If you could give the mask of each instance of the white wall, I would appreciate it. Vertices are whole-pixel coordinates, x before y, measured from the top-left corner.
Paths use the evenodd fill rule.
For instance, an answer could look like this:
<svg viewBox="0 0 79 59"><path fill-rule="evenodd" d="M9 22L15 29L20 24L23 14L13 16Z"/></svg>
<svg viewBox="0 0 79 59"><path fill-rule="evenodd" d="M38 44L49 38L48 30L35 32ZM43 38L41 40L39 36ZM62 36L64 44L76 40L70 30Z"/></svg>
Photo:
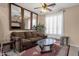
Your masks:
<svg viewBox="0 0 79 59"><path fill-rule="evenodd" d="M78 46L79 44L79 6L74 6L76 7L70 7L72 8L65 9L64 16L64 31L65 35L69 36L70 38L70 44L73 45Z"/></svg>
<svg viewBox="0 0 79 59"><path fill-rule="evenodd" d="M7 39L7 35L9 32L9 13L8 4L0 4L0 32L3 32L1 33L0 34L1 35L2 35L0 38L0 40L4 40Z"/></svg>
<svg viewBox="0 0 79 59"><path fill-rule="evenodd" d="M41 15L39 15L38 18L38 24L45 24L45 16Z"/></svg>

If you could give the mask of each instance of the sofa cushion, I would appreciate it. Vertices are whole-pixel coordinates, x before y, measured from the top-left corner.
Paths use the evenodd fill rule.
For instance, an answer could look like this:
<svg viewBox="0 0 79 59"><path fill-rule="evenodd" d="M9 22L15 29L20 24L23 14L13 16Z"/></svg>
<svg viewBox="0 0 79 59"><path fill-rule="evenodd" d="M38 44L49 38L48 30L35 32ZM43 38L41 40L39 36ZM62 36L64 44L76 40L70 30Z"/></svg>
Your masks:
<svg viewBox="0 0 79 59"><path fill-rule="evenodd" d="M30 43L31 45L31 40L26 39L22 39L22 44L23 48L29 46Z"/></svg>
<svg viewBox="0 0 79 59"><path fill-rule="evenodd" d="M18 37L25 38L25 36L24 32L12 32L11 35L14 36Z"/></svg>
<svg viewBox="0 0 79 59"><path fill-rule="evenodd" d="M32 32L32 37L38 37L37 34L37 32Z"/></svg>
<svg viewBox="0 0 79 59"><path fill-rule="evenodd" d="M33 41L37 41L39 39L37 38L29 38L29 41L30 39L33 43Z"/></svg>
<svg viewBox="0 0 79 59"><path fill-rule="evenodd" d="M37 32L37 36L43 37L45 35L43 33Z"/></svg>
<svg viewBox="0 0 79 59"><path fill-rule="evenodd" d="M25 32L25 38L31 38L32 37L32 33L30 32Z"/></svg>
<svg viewBox="0 0 79 59"><path fill-rule="evenodd" d="M39 37L36 37L34 38L30 38L28 39L32 41L36 41L43 38Z"/></svg>
<svg viewBox="0 0 79 59"><path fill-rule="evenodd" d="M27 39L22 39L23 44L25 41L25 43L30 42L32 41Z"/></svg>

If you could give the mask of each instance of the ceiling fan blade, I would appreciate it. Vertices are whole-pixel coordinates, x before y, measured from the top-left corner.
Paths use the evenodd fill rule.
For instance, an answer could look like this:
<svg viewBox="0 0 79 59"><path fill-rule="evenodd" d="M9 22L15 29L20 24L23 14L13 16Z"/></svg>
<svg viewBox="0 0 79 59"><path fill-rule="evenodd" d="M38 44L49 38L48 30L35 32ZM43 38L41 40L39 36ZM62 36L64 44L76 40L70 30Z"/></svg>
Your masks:
<svg viewBox="0 0 79 59"><path fill-rule="evenodd" d="M51 9L47 8L47 10L52 11Z"/></svg>
<svg viewBox="0 0 79 59"><path fill-rule="evenodd" d="M33 9L38 9L42 7L37 7Z"/></svg>
<svg viewBox="0 0 79 59"><path fill-rule="evenodd" d="M48 8L50 6L55 6L57 4L53 3L49 5L48 4Z"/></svg>

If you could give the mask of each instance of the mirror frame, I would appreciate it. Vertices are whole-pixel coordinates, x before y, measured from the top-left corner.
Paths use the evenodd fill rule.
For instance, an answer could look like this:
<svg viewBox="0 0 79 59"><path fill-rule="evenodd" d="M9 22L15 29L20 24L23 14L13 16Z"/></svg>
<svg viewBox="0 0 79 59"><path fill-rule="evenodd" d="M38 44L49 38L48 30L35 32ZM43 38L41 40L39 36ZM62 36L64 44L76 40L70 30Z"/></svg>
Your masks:
<svg viewBox="0 0 79 59"><path fill-rule="evenodd" d="M33 27L33 20L35 18L36 21L36 25L35 26L37 25L37 17L39 17L36 14L32 13L32 27ZM34 17L35 16L35 17Z"/></svg>
<svg viewBox="0 0 79 59"><path fill-rule="evenodd" d="M29 14L30 18L29 21L30 19L30 29L31 27L31 11L30 13L29 11L24 9L23 12L23 19L25 15L24 12L25 11L29 12L30 15ZM24 21L26 20L23 21L24 25L24 30L25 28L25 22Z"/></svg>
<svg viewBox="0 0 79 59"><path fill-rule="evenodd" d="M29 10L18 5L14 3L9 3L9 29L12 30L32 30L32 19L33 21L32 17L33 19L33 14L36 14L37 15L36 20L37 18L36 24L38 24L38 14ZM12 22L11 13L12 15L11 9L11 5L13 5L20 8L21 10L21 18L22 16L21 21L22 19L21 25L21 29L13 29L11 26L11 20ZM30 29L24 29L24 25L25 27L24 22L24 10L26 10L30 12L30 21L31 19L30 25Z"/></svg>

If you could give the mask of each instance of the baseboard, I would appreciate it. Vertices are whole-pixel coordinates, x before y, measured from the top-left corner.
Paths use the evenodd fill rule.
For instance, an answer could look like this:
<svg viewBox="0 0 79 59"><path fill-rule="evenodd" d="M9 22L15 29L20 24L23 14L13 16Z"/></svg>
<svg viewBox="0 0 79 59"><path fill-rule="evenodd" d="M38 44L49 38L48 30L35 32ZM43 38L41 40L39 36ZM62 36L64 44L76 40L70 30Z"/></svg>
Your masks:
<svg viewBox="0 0 79 59"><path fill-rule="evenodd" d="M70 44L70 46L79 47L79 45L74 44Z"/></svg>

